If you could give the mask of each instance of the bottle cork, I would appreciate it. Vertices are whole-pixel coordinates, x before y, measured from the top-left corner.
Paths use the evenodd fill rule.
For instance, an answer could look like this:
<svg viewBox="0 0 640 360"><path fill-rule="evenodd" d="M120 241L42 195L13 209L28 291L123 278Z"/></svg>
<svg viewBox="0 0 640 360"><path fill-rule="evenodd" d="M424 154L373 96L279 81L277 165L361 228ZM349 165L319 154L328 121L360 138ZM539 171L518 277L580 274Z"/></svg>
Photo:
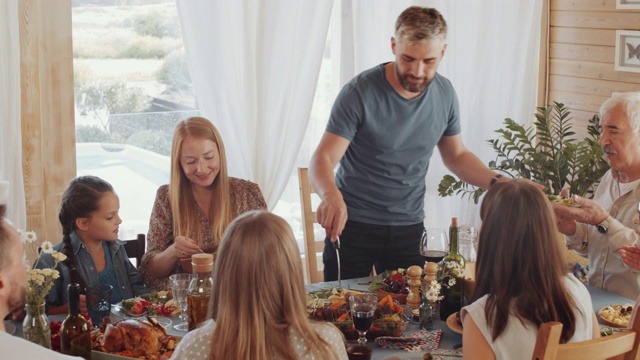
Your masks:
<svg viewBox="0 0 640 360"><path fill-rule="evenodd" d="M214 258L213 254L203 253L198 253L200 254L195 254L191 256L193 271L196 272L209 272L213 271L213 262Z"/></svg>
<svg viewBox="0 0 640 360"><path fill-rule="evenodd" d="M456 217L452 217L451 224L452 227L457 228L458 226L458 218Z"/></svg>

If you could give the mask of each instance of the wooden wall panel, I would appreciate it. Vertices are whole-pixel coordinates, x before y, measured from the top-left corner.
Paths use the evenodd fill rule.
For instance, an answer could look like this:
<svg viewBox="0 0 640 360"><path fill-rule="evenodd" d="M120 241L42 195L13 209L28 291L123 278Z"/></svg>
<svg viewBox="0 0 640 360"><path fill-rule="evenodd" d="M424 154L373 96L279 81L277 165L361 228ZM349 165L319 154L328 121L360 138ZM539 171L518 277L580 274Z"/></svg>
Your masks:
<svg viewBox="0 0 640 360"><path fill-rule="evenodd" d="M60 241L61 230L57 219L61 194L70 180L75 176L75 139L73 81L73 69L71 27L71 0L19 0L20 21L21 63L21 97L23 148L23 167L27 208L27 225L29 229L37 232L40 241L46 240L56 243ZM35 253L28 256L33 259Z"/></svg>
<svg viewBox="0 0 640 360"><path fill-rule="evenodd" d="M640 30L640 10L618 10L615 6L615 0L549 0L549 15L548 72L541 75L547 78L546 85L547 89L546 102L557 101L568 105L578 127L586 130L587 120L597 112L602 102L609 98L613 92L640 91L640 73L614 71L615 53L615 30Z"/></svg>

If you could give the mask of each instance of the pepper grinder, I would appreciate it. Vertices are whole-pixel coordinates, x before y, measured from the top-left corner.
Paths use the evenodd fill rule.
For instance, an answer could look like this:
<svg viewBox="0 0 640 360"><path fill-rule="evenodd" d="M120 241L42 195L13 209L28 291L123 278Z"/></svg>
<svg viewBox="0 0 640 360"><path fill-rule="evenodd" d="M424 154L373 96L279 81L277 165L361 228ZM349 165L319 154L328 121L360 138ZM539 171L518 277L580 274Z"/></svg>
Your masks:
<svg viewBox="0 0 640 360"><path fill-rule="evenodd" d="M414 310L419 308L421 300L420 291L421 280L422 274L422 268L416 265L415 265L408 268L407 274L409 278L407 282L410 289L406 299L406 303L410 309Z"/></svg>
<svg viewBox="0 0 640 360"><path fill-rule="evenodd" d="M425 266L424 267L424 274L425 272L424 283L425 289L423 289L425 294L425 296L428 289L428 288L433 280L437 280L437 275L438 267L437 263L433 262L426 262ZM435 307L435 303L433 301L431 305Z"/></svg>

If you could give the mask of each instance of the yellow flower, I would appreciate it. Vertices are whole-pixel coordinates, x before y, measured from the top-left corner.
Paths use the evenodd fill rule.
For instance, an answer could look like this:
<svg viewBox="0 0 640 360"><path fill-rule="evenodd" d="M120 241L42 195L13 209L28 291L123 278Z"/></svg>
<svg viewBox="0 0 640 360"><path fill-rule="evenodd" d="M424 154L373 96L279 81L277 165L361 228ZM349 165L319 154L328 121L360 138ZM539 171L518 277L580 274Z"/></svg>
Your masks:
<svg viewBox="0 0 640 360"><path fill-rule="evenodd" d="M38 306L44 302L48 293L54 285L55 280L59 278L60 276L59 272L55 269L60 262L66 259L65 255L57 251L53 250L53 246L50 241L46 241L41 244L41 250L42 252L34 264L34 268L27 271L27 303L34 306ZM51 256L54 261L53 268L38 269L37 266L43 256ZM27 242L31 241L35 241L36 237L35 233L22 231L21 235ZM29 238L28 238L23 234L28 234Z"/></svg>

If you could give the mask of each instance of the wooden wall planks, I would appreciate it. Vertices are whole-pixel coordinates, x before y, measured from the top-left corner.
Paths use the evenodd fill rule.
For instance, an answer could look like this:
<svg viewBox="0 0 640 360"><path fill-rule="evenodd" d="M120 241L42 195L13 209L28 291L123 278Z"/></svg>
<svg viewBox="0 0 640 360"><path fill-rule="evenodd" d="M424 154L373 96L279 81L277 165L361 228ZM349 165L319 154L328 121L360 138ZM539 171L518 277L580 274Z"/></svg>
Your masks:
<svg viewBox="0 0 640 360"><path fill-rule="evenodd" d="M611 92L640 91L640 73L614 71L615 55L615 30L640 30L640 10L618 10L615 6L615 0L549 0L549 40L547 85L548 89L546 102L559 101L569 106L576 123L584 122L579 126L586 129L587 119L597 112L602 102L611 96Z"/></svg>
<svg viewBox="0 0 640 360"><path fill-rule="evenodd" d="M61 195L70 180L74 177L76 172L75 155L75 134L73 84L73 70L71 26L71 0L19 0L20 27L21 97L23 147L23 167L26 197L28 229L36 231L40 242L46 240L56 243L61 240L61 228L58 221L58 215ZM33 260L35 253L28 253L29 258Z"/></svg>

